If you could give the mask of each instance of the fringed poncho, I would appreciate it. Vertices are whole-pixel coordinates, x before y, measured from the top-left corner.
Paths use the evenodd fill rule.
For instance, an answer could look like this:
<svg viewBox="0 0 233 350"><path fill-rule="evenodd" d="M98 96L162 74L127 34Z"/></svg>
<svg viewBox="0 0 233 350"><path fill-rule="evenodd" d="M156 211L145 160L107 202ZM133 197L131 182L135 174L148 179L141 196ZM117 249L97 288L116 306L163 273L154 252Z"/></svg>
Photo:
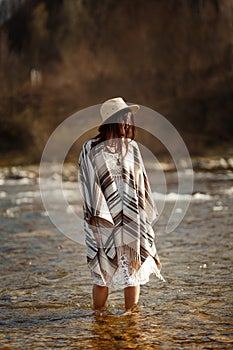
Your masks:
<svg viewBox="0 0 233 350"><path fill-rule="evenodd" d="M158 214L153 201L150 186L138 145L134 140L121 138L118 142L121 150L117 162L121 167L123 194L120 193L110 165L106 160L104 154L114 140L109 140L96 144L96 139L89 140L84 144L79 161L79 176L83 198L84 226L87 250L87 260L93 277L97 284L110 286L114 284L114 276L119 269L119 265L127 263L127 282L122 281L122 287L148 282L148 278L143 276L146 268L147 274L155 273L159 279L164 280L160 272L160 264L154 241L154 232L152 226ZM153 259L154 267L147 263ZM132 276L134 282L128 282Z"/></svg>

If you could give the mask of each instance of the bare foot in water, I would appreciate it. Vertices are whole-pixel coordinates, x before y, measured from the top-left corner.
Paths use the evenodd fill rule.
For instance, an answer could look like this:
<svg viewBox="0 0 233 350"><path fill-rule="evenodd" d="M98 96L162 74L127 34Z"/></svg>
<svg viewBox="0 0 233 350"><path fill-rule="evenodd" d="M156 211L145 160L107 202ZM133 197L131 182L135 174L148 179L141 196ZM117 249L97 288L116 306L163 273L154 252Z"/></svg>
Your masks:
<svg viewBox="0 0 233 350"><path fill-rule="evenodd" d="M100 317L105 316L108 314L107 308L106 307L102 307L104 308L95 309L93 313L96 317Z"/></svg>
<svg viewBox="0 0 233 350"><path fill-rule="evenodd" d="M126 310L122 315L133 315L138 314L141 310L141 308L137 305L139 304L134 304L131 308L127 309Z"/></svg>

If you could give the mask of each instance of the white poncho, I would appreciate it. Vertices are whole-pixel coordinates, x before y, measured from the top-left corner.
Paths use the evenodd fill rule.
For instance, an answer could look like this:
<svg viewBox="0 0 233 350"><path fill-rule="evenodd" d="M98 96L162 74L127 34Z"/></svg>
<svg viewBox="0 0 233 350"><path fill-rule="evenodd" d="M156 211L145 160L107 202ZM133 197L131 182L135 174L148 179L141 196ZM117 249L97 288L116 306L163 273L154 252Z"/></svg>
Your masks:
<svg viewBox="0 0 233 350"><path fill-rule="evenodd" d="M93 276L98 276L101 280L101 285L111 285L113 277L119 266L119 257L123 256L127 254L129 274L139 272L147 258L153 258L155 267L153 271L159 278L163 279L160 273L160 264L154 241L154 232L152 226L158 214L153 201L150 187L139 148L136 142L132 140L123 138L119 140L121 150L118 161L120 162L123 182L123 196L120 194L110 166L105 160L104 153L109 146L112 145L113 139L93 145L97 140L93 139L86 142L83 147L79 161L79 177L81 185L83 199L84 221L84 228L86 236L87 256L87 260Z"/></svg>

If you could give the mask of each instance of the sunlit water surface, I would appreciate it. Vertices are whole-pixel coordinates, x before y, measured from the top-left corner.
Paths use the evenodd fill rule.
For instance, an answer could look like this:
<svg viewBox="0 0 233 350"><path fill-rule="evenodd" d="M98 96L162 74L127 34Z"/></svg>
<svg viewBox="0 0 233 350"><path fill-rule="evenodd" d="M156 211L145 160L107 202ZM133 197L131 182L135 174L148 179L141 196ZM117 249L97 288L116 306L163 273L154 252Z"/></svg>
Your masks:
<svg viewBox="0 0 233 350"><path fill-rule="evenodd" d="M0 194L1 202L0 288L0 349L108 349L233 349L232 297L233 271L232 262L232 233L233 221L232 217L233 177L228 171L224 173L197 172L195 179L194 195L187 213L179 227L173 232L168 234L164 233L164 228L171 209L174 204L172 197L176 187L175 174L168 173L168 200L164 211L156 228L157 236L157 246L163 266L162 271L166 284L152 277L149 283L141 287L141 296L138 310L133 315L123 315L124 307L122 291L110 292L107 313L97 318L93 313L91 301L91 283L90 274L86 264L85 247L74 242L58 231L50 222L41 202L37 176L18 179L1 180ZM64 187L69 193L72 205L80 205L80 199L75 201L77 185L73 178L73 182L66 182Z"/></svg>

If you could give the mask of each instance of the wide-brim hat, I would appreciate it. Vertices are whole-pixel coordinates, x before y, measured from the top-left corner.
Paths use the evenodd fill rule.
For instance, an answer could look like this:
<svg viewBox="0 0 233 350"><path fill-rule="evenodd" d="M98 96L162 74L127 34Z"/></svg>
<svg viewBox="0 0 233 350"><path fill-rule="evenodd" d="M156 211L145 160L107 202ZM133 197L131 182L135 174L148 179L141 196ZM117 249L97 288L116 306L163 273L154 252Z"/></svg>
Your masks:
<svg viewBox="0 0 233 350"><path fill-rule="evenodd" d="M103 123L107 121L109 118L109 123L112 118L111 117L117 113L124 110L131 110L134 114L139 110L140 106L136 104L133 104L129 105L120 97L116 97L118 98L113 98L106 101L102 104L100 109L100 113L102 120Z"/></svg>

